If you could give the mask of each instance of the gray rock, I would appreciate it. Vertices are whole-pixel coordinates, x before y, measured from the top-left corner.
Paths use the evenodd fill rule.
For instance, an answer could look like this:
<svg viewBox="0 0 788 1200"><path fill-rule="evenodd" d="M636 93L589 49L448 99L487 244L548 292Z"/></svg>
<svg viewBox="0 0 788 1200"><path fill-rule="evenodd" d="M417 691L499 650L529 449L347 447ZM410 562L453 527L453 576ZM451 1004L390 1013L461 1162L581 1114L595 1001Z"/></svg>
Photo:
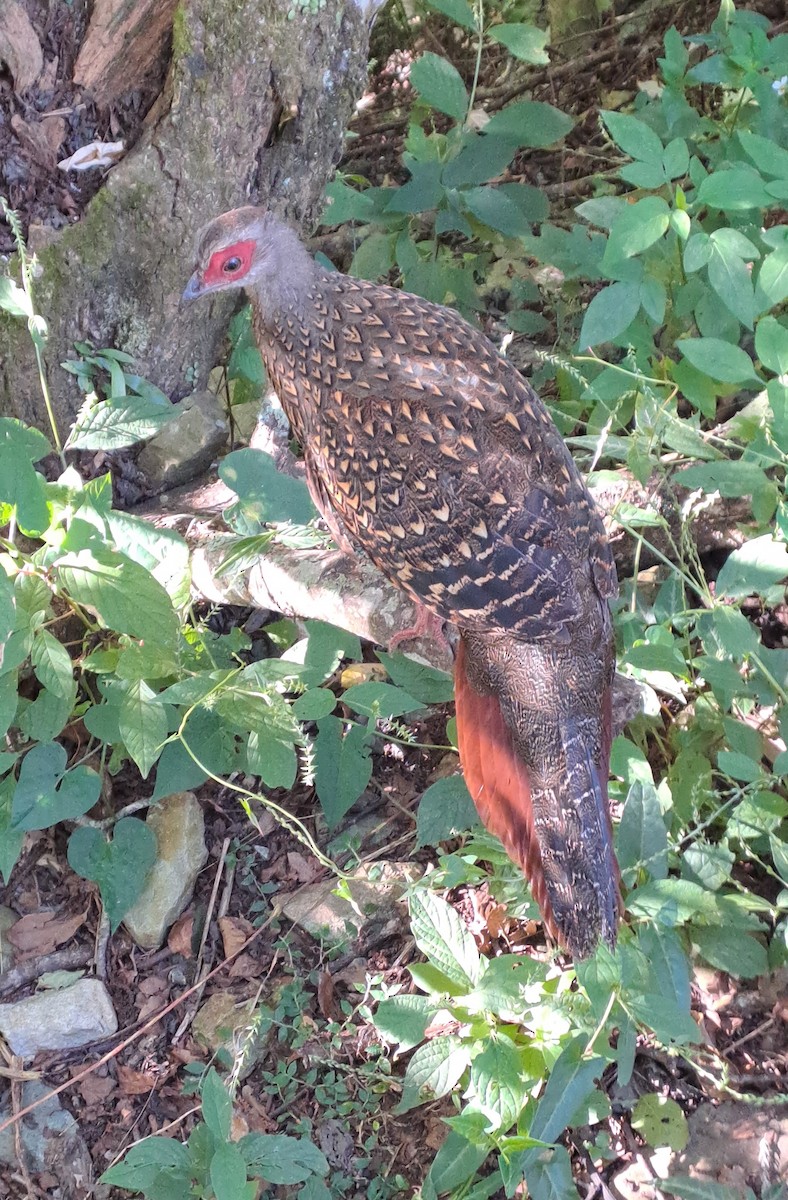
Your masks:
<svg viewBox="0 0 788 1200"><path fill-rule="evenodd" d="M59 1184L57 1195L63 1200L83 1200L88 1194L96 1200L107 1195L108 1189L99 1185L92 1191L93 1167L89 1152L78 1131L77 1123L73 1116L62 1108L57 1097L51 1095L49 1087L37 1081L28 1081L21 1086L21 1108L42 1099L40 1104L19 1121L22 1150L28 1171L35 1174L46 1171L57 1179ZM18 1168L18 1162L13 1126L0 1132L0 1162ZM12 1115L7 1094L0 1097L0 1126Z"/></svg>
<svg viewBox="0 0 788 1200"><path fill-rule="evenodd" d="M357 909L348 901L333 893L338 883L334 878L309 885L284 901L282 909L283 914L314 937L336 944L358 935L369 920L375 916L381 908L401 898L408 884L421 874L421 869L413 863L380 862L360 866L347 884Z"/></svg>
<svg viewBox="0 0 788 1200"><path fill-rule="evenodd" d="M203 390L185 398L179 406L179 413L147 443L139 455L138 466L152 485L171 488L190 480L206 469L226 444L229 433L229 426L223 404L213 392Z"/></svg>
<svg viewBox="0 0 788 1200"><path fill-rule="evenodd" d="M147 823L157 838L158 859L148 876L141 896L125 916L124 923L137 944L146 949L156 949L161 945L169 928L181 914L191 898L196 879L207 858L207 851L204 840L204 822L202 809L192 792L171 794L149 812Z"/></svg>
<svg viewBox="0 0 788 1200"><path fill-rule="evenodd" d="M57 1050L79 1047L113 1033L118 1029L117 1019L108 993L103 983L95 979L81 979L68 988L43 992L17 1002L0 1005L0 1031L8 1042L13 1053L23 1058L32 1058L39 1050Z"/></svg>

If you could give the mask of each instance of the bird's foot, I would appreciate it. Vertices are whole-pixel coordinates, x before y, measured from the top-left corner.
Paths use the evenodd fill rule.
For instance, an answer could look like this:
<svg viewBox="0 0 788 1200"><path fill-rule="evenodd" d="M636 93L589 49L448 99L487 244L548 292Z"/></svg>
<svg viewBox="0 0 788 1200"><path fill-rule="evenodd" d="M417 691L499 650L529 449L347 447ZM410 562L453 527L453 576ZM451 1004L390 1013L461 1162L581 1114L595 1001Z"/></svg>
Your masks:
<svg viewBox="0 0 788 1200"><path fill-rule="evenodd" d="M413 626L399 631L390 637L388 645L391 652L404 642L414 640L418 638L425 638L433 641L442 648L451 653L450 645L443 632L444 620L424 605L416 605L416 620Z"/></svg>

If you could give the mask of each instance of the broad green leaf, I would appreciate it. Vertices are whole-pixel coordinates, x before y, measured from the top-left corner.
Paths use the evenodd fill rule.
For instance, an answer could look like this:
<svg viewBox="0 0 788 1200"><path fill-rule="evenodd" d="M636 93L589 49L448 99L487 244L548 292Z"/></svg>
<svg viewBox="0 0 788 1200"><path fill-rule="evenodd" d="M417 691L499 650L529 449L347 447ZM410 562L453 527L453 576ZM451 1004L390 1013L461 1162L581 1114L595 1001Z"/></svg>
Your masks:
<svg viewBox="0 0 788 1200"><path fill-rule="evenodd" d="M292 713L297 720L305 722L314 721L329 715L334 711L338 699L329 689L321 688L310 688L295 700L292 706Z"/></svg>
<svg viewBox="0 0 788 1200"><path fill-rule="evenodd" d="M34 639L31 660L36 677L42 685L55 695L62 698L73 696L74 689L73 666L71 659L63 644L46 629L38 629Z"/></svg>
<svg viewBox="0 0 788 1200"><path fill-rule="evenodd" d="M108 1169L101 1177L100 1182L136 1192L149 1193L161 1173L186 1172L188 1179L191 1169L191 1161L188 1148L176 1139L160 1136L153 1136L141 1140L127 1152L122 1162Z"/></svg>
<svg viewBox="0 0 788 1200"><path fill-rule="evenodd" d="M754 495L770 484L762 469L751 462L739 460L718 460L686 468L681 474L682 485L691 488L699 487L707 492L719 491L723 497L739 497L743 495Z"/></svg>
<svg viewBox="0 0 788 1200"><path fill-rule="evenodd" d="M665 879L668 867L668 847L667 834L655 788L648 784L639 782L632 785L622 812L617 841L618 858L624 880L629 886L636 880L640 871L644 868L652 879Z"/></svg>
<svg viewBox="0 0 788 1200"><path fill-rule="evenodd" d="M284 740L276 735L275 730L261 729L249 731L246 743L246 761L247 769L251 774L258 775L268 787L291 789L295 781L298 769L298 761L293 742Z"/></svg>
<svg viewBox="0 0 788 1200"><path fill-rule="evenodd" d="M51 569L56 585L60 586L79 604L95 614L106 628L170 648L176 646L178 635L178 619L167 592L143 567L119 554L108 551L93 552L87 550L66 555Z"/></svg>
<svg viewBox="0 0 788 1200"><path fill-rule="evenodd" d="M420 799L417 817L417 846L434 845L458 835L478 823L479 818L463 777L458 774L438 780L427 788Z"/></svg>
<svg viewBox="0 0 788 1200"><path fill-rule="evenodd" d="M661 140L652 128L634 116L612 111L601 111L600 116L614 142L626 154L633 158L646 162L651 161L661 166L663 154L663 145Z"/></svg>
<svg viewBox="0 0 788 1200"><path fill-rule="evenodd" d="M15 716L19 700L18 687L18 674L16 670L9 670L0 676L0 738L4 739Z"/></svg>
<svg viewBox="0 0 788 1200"><path fill-rule="evenodd" d="M482 1112L488 1121L488 1133L506 1133L517 1120L526 1102L527 1092L522 1073L521 1055L512 1040L499 1032L489 1040L484 1048L472 1061L468 1093L472 1098L472 1104Z"/></svg>
<svg viewBox="0 0 788 1200"><path fill-rule="evenodd" d="M539 29L535 26L520 23L500 24L490 26L487 32L490 39L503 45L517 58L535 65L544 65L549 63L549 56L545 49L549 36L548 32Z"/></svg>
<svg viewBox="0 0 788 1200"><path fill-rule="evenodd" d="M699 231L690 235L685 245L683 253L683 266L686 273L690 274L697 271L708 264L714 251L714 246L709 235L703 231Z"/></svg>
<svg viewBox="0 0 788 1200"><path fill-rule="evenodd" d="M784 542L778 541L768 533L749 541L729 555L718 575L716 593L719 598L741 599L752 594L765 595L776 584L788 577L788 550Z"/></svg>
<svg viewBox="0 0 788 1200"><path fill-rule="evenodd" d="M682 177L687 173L689 165L689 154L686 141L682 138L673 138L665 148L662 159L663 169L668 180L674 180Z"/></svg>
<svg viewBox="0 0 788 1200"><path fill-rule="evenodd" d="M333 829L368 786L372 772L367 730L357 725L350 726L347 732L343 732L343 722L334 716L327 716L319 721L314 746L316 791L329 829Z"/></svg>
<svg viewBox="0 0 788 1200"><path fill-rule="evenodd" d="M404 994L382 1000L377 1006L373 1019L375 1027L386 1040L397 1043L400 1053L404 1053L416 1046L423 1040L425 1031L436 1014L437 1008L435 1000L429 996L414 994Z"/></svg>
<svg viewBox="0 0 788 1200"><path fill-rule="evenodd" d="M315 1175L325 1176L330 1168L322 1152L307 1137L293 1137L280 1134L246 1134L237 1144L252 1173L259 1176L273 1186L298 1184Z"/></svg>
<svg viewBox="0 0 788 1200"><path fill-rule="evenodd" d="M47 828L62 820L74 820L84 815L97 803L102 783L97 773L87 766L78 766L66 771L67 752L59 743L50 742L33 745L23 759L13 799L12 820L14 828L28 831Z"/></svg>
<svg viewBox="0 0 788 1200"><path fill-rule="evenodd" d="M596 1080L600 1077L605 1064L601 1058L584 1058L587 1040L584 1036L578 1036L566 1044L553 1068L529 1129L530 1136L545 1142L552 1143L560 1136L578 1110L590 1097L596 1089Z"/></svg>
<svg viewBox="0 0 788 1200"><path fill-rule="evenodd" d="M649 918L664 926L673 927L680 925L698 916L714 921L719 915L718 901L714 895L691 881L669 877L665 879L652 880L630 892L627 902L628 911Z"/></svg>
<svg viewBox="0 0 788 1200"><path fill-rule="evenodd" d="M579 346L581 351L604 342L613 341L626 330L638 314L641 305L640 288L634 283L614 282L597 293L592 299L586 311L579 339Z"/></svg>
<svg viewBox="0 0 788 1200"><path fill-rule="evenodd" d="M653 1093L649 1093L639 1097L632 1112L632 1126L651 1147L666 1146L676 1153L681 1153L685 1148L689 1139L687 1119L678 1103L669 1097Z"/></svg>
<svg viewBox="0 0 788 1200"><path fill-rule="evenodd" d="M664 321L667 304L667 291L664 284L659 280L648 277L641 282L639 291L641 304L644 310L656 324L661 325ZM682 427L686 423L681 421Z"/></svg>
<svg viewBox="0 0 788 1200"><path fill-rule="evenodd" d="M14 506L20 528L29 535L38 535L44 532L50 524L51 515L47 502L44 478L35 471L28 457L23 454L7 441L0 441L0 500Z"/></svg>
<svg viewBox="0 0 788 1200"><path fill-rule="evenodd" d="M426 704L436 704L450 702L454 696L454 688L452 676L446 672L425 665L400 653L389 654L378 650L377 657L384 666L392 682Z"/></svg>
<svg viewBox="0 0 788 1200"><path fill-rule="evenodd" d="M707 1182L694 1178L679 1176L658 1182L659 1191L676 1196L684 1200L741 1200L741 1192L736 1188L725 1185L718 1182Z"/></svg>
<svg viewBox="0 0 788 1200"><path fill-rule="evenodd" d="M134 817L120 819L114 827L111 841L99 830L91 826L80 826L72 833L68 846L68 860L75 873L98 884L111 929L114 931L141 894L148 873L156 860L157 849L155 836L145 823Z"/></svg>
<svg viewBox="0 0 788 1200"><path fill-rule="evenodd" d="M322 683L333 675L343 658L355 661L361 660L361 647L358 637L326 622L314 620L304 622L308 637L304 661L303 680L309 686L315 686Z"/></svg>
<svg viewBox="0 0 788 1200"><path fill-rule="evenodd" d="M708 274L709 282L719 298L740 322L752 330L755 317L754 291L751 276L744 260L722 243L712 241L712 254L708 264Z"/></svg>
<svg viewBox="0 0 788 1200"><path fill-rule="evenodd" d="M261 522L290 522L303 525L314 519L316 514L305 483L277 471L272 457L259 449L245 448L231 453L224 458L219 467L219 475L222 481L237 494L244 509L251 511L255 518Z"/></svg>
<svg viewBox="0 0 788 1200"><path fill-rule="evenodd" d="M136 395L128 395L121 399L85 403L79 413L76 422L66 443L66 449L91 450L113 450L128 447L155 434L177 416L181 409L174 405L164 406L154 401Z"/></svg>
<svg viewBox="0 0 788 1200"><path fill-rule="evenodd" d="M774 138L769 138L744 130L739 130L737 136L745 151L755 164L764 174L788 179L788 150L782 148Z"/></svg>
<svg viewBox="0 0 788 1200"><path fill-rule="evenodd" d="M151 800L154 802L177 792L196 787L206 780L207 776L188 754L181 741L166 744L156 766L156 779L154 791Z"/></svg>
<svg viewBox="0 0 788 1200"><path fill-rule="evenodd" d="M727 169L721 167L704 178L698 190L698 202L725 211L741 211L769 206L770 199L759 173L742 165L735 165Z"/></svg>
<svg viewBox="0 0 788 1200"><path fill-rule="evenodd" d="M4 568L0 564L0 670L3 666L7 640L16 624L16 603L14 587ZM0 737L4 735L5 729L0 732Z"/></svg>
<svg viewBox="0 0 788 1200"><path fill-rule="evenodd" d="M714 607L711 614L713 625L713 637L719 647L723 652L736 658L742 658L758 650L761 641L757 628L741 612L727 605L720 604Z"/></svg>
<svg viewBox="0 0 788 1200"><path fill-rule="evenodd" d="M432 1195L457 1194L457 1190L474 1176L477 1170L489 1156L489 1145L485 1142L480 1145L475 1145L459 1134L450 1129L431 1164L427 1177L427 1183L433 1190ZM426 1188L423 1194L427 1200Z"/></svg>
<svg viewBox="0 0 788 1200"><path fill-rule="evenodd" d="M758 322L755 335L755 348L759 359L765 367L779 375L788 375L788 327L772 316L765 316Z"/></svg>
<svg viewBox="0 0 788 1200"><path fill-rule="evenodd" d="M17 285L11 278L5 275L0 275L0 309L7 311L12 316L29 318L33 316L33 311L31 302L24 290Z"/></svg>
<svg viewBox="0 0 788 1200"><path fill-rule="evenodd" d="M703 839L699 839L683 851L683 863L700 882L710 891L717 891L731 880L735 857L725 844L708 842Z"/></svg>
<svg viewBox="0 0 788 1200"><path fill-rule="evenodd" d="M698 1027L687 1010L677 1005L674 1000L658 992L629 997L628 1007L637 1020L653 1032L656 1037L664 1045L701 1043L703 1037Z"/></svg>
<svg viewBox="0 0 788 1200"><path fill-rule="evenodd" d="M524 214L508 195L496 188L487 186L468 189L462 193L462 202L466 210L484 224L508 237L518 237L529 233L531 224Z"/></svg>
<svg viewBox="0 0 788 1200"><path fill-rule="evenodd" d="M774 307L782 303L788 296L788 245L782 245L771 252L763 261L758 276L758 288L766 299L769 307Z"/></svg>
<svg viewBox="0 0 788 1200"><path fill-rule="evenodd" d="M649 196L627 206L615 220L611 228L607 245L603 258L603 265L612 267L622 259L626 260L640 254L665 235L670 223L670 210L665 200L658 196Z"/></svg>
<svg viewBox="0 0 788 1200"><path fill-rule="evenodd" d="M423 704L401 688L384 682L370 681L352 686L344 692L342 698L343 702L356 712L366 716L373 716L385 719L399 716L423 709Z"/></svg>
<svg viewBox="0 0 788 1200"><path fill-rule="evenodd" d="M470 31L476 31L477 23L472 9L466 0L426 0L426 6L447 16L457 24Z"/></svg>
<svg viewBox="0 0 788 1200"><path fill-rule="evenodd" d="M410 70L410 81L425 102L432 107L459 121L465 120L468 104L468 95L461 77L454 66L444 58L431 52L426 52L413 63Z"/></svg>
<svg viewBox="0 0 788 1200"><path fill-rule="evenodd" d="M688 959L679 935L672 929L650 924L639 927L637 935L638 945L648 961L650 971L656 987L674 1003L678 1009L689 1012L690 1006L690 969Z"/></svg>
<svg viewBox="0 0 788 1200"><path fill-rule="evenodd" d="M358 278L376 281L387 275L394 263L394 239L391 234L382 232L372 232L361 240L351 262L349 273ZM390 207L392 211L403 211L402 202L408 194L405 189L410 188L411 184L405 184L403 188L395 189ZM419 211L434 205L420 200L415 205L412 211Z"/></svg>
<svg viewBox="0 0 788 1200"><path fill-rule="evenodd" d="M400 1115L423 1103L442 1097L454 1088L470 1064L470 1047L462 1042L460 1038L453 1035L439 1035L416 1049L408 1064L403 1081L401 1100L394 1110L395 1114Z"/></svg>
<svg viewBox="0 0 788 1200"><path fill-rule="evenodd" d="M432 892L420 887L410 895L410 909L412 932L418 946L434 965L455 983L469 990L478 982L482 974L482 964L473 937L456 911L444 899Z"/></svg>
<svg viewBox="0 0 788 1200"><path fill-rule="evenodd" d="M441 178L442 184L447 188L461 188L478 185L484 183L500 174L511 161L515 148L510 141L470 131L465 134L462 145L456 157L445 165Z"/></svg>
<svg viewBox="0 0 788 1200"><path fill-rule="evenodd" d="M232 1119L232 1100L217 1071L213 1068L209 1068L204 1080L201 1091L202 1113L203 1118L209 1130L218 1141L224 1141L229 1137Z"/></svg>
<svg viewBox="0 0 788 1200"><path fill-rule="evenodd" d="M765 974L768 970L768 957L765 947L747 932L737 928L714 926L708 927L690 926L690 938L698 948L703 958L713 966L730 974L737 978L752 978Z"/></svg>
<svg viewBox="0 0 788 1200"><path fill-rule="evenodd" d="M148 521L128 513L112 510L106 514L107 527L118 551L148 570L165 589L177 608L186 607L190 599L191 572L189 547L185 539L174 530L155 527Z"/></svg>
<svg viewBox="0 0 788 1200"><path fill-rule="evenodd" d="M371 219L374 207L371 198L364 192L351 187L337 179L326 185L324 192L326 205L321 216L321 223L329 225L341 225L353 220L367 221Z"/></svg>
<svg viewBox="0 0 788 1200"><path fill-rule="evenodd" d="M744 350L734 344L715 338L682 338L676 343L677 347L692 365L712 378L722 382L751 384L760 382L754 370L752 360Z"/></svg>
<svg viewBox="0 0 788 1200"><path fill-rule="evenodd" d="M488 961L487 966L475 988L463 997L463 1006L471 1012L493 1012L503 1020L524 1022L529 1002L526 996L534 994L531 985L540 985L545 981L547 972L545 965L523 955L508 954L496 957Z"/></svg>
<svg viewBox="0 0 788 1200"><path fill-rule="evenodd" d="M158 758L168 734L167 711L156 694L144 680L135 680L126 686L119 706L118 715L119 732L125 746L138 767L143 778L147 778L151 768Z"/></svg>
<svg viewBox="0 0 788 1200"><path fill-rule="evenodd" d="M217 1147L211 1161L209 1172L212 1190L216 1200L248 1200L246 1163L237 1145L230 1142L224 1142Z"/></svg>
<svg viewBox="0 0 788 1200"><path fill-rule="evenodd" d="M0 779L0 875L7 886L9 882L11 873L18 860L25 838L25 831L12 829L12 804L15 782L13 775L9 774Z"/></svg>
<svg viewBox="0 0 788 1200"><path fill-rule="evenodd" d="M534 1161L529 1161L525 1168L525 1179L529 1200L573 1200L578 1193L573 1177L571 1162L567 1150L562 1146L557 1146L538 1154ZM511 1181L507 1194L511 1194Z"/></svg>
<svg viewBox="0 0 788 1200"><path fill-rule="evenodd" d="M544 102L532 101L520 101L508 106L492 116L485 127L485 136L495 136L507 139L517 145L538 148L546 147L554 144L567 135L573 127L574 121L560 110Z"/></svg>

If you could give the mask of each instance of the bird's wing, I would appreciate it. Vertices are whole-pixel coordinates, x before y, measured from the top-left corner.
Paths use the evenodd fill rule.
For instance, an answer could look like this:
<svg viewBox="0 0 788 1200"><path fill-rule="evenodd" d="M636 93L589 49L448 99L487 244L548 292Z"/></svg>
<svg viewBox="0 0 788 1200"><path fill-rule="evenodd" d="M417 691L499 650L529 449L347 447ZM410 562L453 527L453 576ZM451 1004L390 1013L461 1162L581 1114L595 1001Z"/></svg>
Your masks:
<svg viewBox="0 0 788 1200"><path fill-rule="evenodd" d="M455 314L392 289L361 284L349 290L346 282L331 332L337 367L332 373L331 401L320 408L326 434L325 453L335 461L331 469L334 507L373 559L396 581L465 629L508 629L528 639L570 637L570 627L585 617L589 604L615 592L615 571L599 517L567 449L537 395L485 337Z"/></svg>

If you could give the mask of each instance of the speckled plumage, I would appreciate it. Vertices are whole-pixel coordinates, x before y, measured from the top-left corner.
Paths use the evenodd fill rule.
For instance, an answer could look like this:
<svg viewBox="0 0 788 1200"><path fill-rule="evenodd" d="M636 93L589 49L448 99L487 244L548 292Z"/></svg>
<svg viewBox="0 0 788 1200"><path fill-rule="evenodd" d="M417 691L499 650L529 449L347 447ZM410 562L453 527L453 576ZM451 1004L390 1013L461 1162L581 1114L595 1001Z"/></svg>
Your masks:
<svg viewBox="0 0 788 1200"><path fill-rule="evenodd" d="M246 209L220 217L203 232L190 294L243 284L253 301L255 333L266 367L303 450L316 506L399 586L461 631L456 673L458 728L463 769L481 817L527 874L548 925L577 958L588 954L600 937L613 945L619 913L618 875L612 849L607 798L613 646L607 599L616 592L615 570L602 523L572 459L538 396L486 338L454 312L402 292L324 270L312 262L292 231L259 210ZM255 244L238 283L223 280L230 251Z"/></svg>

